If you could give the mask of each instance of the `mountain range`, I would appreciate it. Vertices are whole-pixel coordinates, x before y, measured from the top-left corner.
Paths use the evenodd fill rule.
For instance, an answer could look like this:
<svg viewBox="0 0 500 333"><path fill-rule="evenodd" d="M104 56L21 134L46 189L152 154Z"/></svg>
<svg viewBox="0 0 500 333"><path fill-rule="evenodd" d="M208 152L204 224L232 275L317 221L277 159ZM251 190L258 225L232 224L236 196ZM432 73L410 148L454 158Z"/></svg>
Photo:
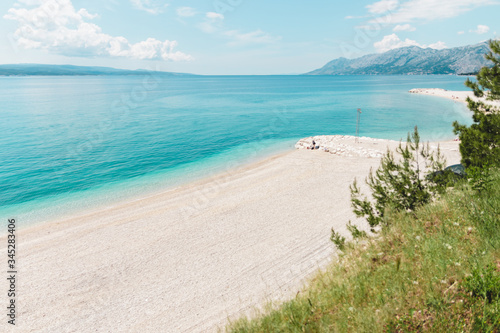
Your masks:
<svg viewBox="0 0 500 333"><path fill-rule="evenodd" d="M153 72L157 75L165 75L169 76L178 75L192 75L190 74L142 70L128 70L105 67L97 67L65 65L55 65L33 64L12 64L8 65L0 65L0 76L28 76L32 75L49 76L74 76L78 75L82 76L97 75L117 76L134 75L142 75L149 74Z"/></svg>
<svg viewBox="0 0 500 333"><path fill-rule="evenodd" d="M366 55L355 59L339 58L331 61L321 68L314 70L304 75L388 75L392 74L409 75L448 74L464 75L477 73L483 67L492 64L483 56L490 50L487 41L474 45L438 50L430 48L423 48L416 46L410 46L392 50L382 53ZM174 76L195 74L142 70L129 70L112 68L108 67L63 65L27 64L12 64L8 65L0 65L0 76L28 76L32 75L49 76L86 76L95 75L120 76L149 74L153 72L157 75Z"/></svg>
<svg viewBox="0 0 500 333"><path fill-rule="evenodd" d="M460 75L477 73L481 67L492 64L483 56L490 50L487 41L474 45L438 50L430 48L423 48L416 46L405 47L388 51L384 53L366 55L359 58L353 59L339 58L331 61L321 68L305 74L307 75L379 75L398 74L415 75L438 74L455 74Z"/></svg>

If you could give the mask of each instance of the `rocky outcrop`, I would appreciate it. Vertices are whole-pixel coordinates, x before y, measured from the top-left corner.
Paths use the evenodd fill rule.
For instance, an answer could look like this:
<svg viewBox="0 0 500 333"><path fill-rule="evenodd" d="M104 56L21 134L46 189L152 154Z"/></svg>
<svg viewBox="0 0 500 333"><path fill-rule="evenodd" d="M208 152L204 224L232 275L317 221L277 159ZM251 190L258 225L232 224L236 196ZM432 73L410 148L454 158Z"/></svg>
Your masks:
<svg viewBox="0 0 500 333"><path fill-rule="evenodd" d="M298 141L295 146L296 149L311 149L313 145L313 139L315 143L315 150L322 152L326 152L335 155L340 156L355 157L353 156L362 157L381 158L385 152L380 149L383 149L388 140L377 139L362 137L357 140L355 136L329 135L331 136L323 135L321 136L317 136L305 138ZM376 145L380 144L380 147L375 148L370 146Z"/></svg>

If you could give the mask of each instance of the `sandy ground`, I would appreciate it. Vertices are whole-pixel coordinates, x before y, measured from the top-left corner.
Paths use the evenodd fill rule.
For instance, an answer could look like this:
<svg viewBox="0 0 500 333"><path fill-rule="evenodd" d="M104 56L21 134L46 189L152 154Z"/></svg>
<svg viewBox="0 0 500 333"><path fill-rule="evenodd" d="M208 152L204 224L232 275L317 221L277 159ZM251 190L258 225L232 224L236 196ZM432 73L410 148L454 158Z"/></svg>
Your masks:
<svg viewBox="0 0 500 333"><path fill-rule="evenodd" d="M472 91L452 91L436 88L429 89L423 88L419 88L417 89L413 89L408 92L412 93L435 96L445 98L451 99L459 102L467 104L467 98L469 97L475 101L481 101L485 103L493 106L500 107L500 101L491 101L484 98L479 98L475 97Z"/></svg>
<svg viewBox="0 0 500 333"><path fill-rule="evenodd" d="M369 157L373 153L385 151L387 145L394 147L395 142L362 138L356 145L352 137L339 140L343 146L338 148L369 152L350 156L343 156L318 150L294 150L236 170L230 168L220 175L151 197L121 204L105 210L90 212L86 215L18 231L17 326L12 330L3 314L0 332L210 332L227 324L227 319L254 312L256 308L271 300L283 300L297 294L306 278L325 265L334 257L334 248L329 239L331 226L347 235L345 224L354 217L351 212L348 187L356 176L363 179L371 168L379 165L379 157ZM441 145L450 165L459 161L458 142L446 142ZM5 313L7 281L2 277L2 307ZM6 253L6 233L0 239L0 253Z"/></svg>

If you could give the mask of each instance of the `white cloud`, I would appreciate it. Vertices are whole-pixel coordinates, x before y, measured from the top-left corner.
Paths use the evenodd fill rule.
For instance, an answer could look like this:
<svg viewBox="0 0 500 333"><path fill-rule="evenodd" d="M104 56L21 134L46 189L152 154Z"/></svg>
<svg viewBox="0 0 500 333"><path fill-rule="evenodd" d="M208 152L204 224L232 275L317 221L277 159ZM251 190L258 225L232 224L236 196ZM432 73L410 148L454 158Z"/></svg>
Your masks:
<svg viewBox="0 0 500 333"><path fill-rule="evenodd" d="M424 48L444 49L446 47L445 43L440 41L429 45L422 45L414 40L406 39L404 41L399 38L396 34L392 34L384 37L381 41L374 43L374 47L381 53L394 49L411 46L416 46Z"/></svg>
<svg viewBox="0 0 500 333"><path fill-rule="evenodd" d="M465 31L458 31L457 33L458 35L462 35L465 34Z"/></svg>
<svg viewBox="0 0 500 333"><path fill-rule="evenodd" d="M207 12L205 16L205 20L199 24L198 23L198 28L202 30L204 32L210 34L214 33L222 29L222 22L224 19L224 15L223 15L219 13L211 12Z"/></svg>
<svg viewBox="0 0 500 333"><path fill-rule="evenodd" d="M130 0L130 1L134 6L136 8L140 10L142 10L155 15L161 13L164 6L165 7L169 5L163 5L163 6L156 1L152 0Z"/></svg>
<svg viewBox="0 0 500 333"><path fill-rule="evenodd" d="M220 23L213 22L207 21L205 21L198 24L198 28L205 33L210 34L212 34L220 30L221 28L221 27Z"/></svg>
<svg viewBox="0 0 500 333"><path fill-rule="evenodd" d="M247 33L243 33L237 30L226 30L223 25L224 15L216 12L206 12L204 21L198 24L198 28L202 30L203 32L211 34L217 33L219 35L230 39L227 45L234 46L239 46L255 44L270 44L276 42L282 38L280 37L276 37L261 30L257 30Z"/></svg>
<svg viewBox="0 0 500 333"><path fill-rule="evenodd" d="M392 34L384 37L381 41L374 43L374 47L376 48L378 52L385 52L394 49L410 46L420 46L417 42L413 40L407 39L403 42L396 34Z"/></svg>
<svg viewBox="0 0 500 333"><path fill-rule="evenodd" d="M476 30L472 30L469 32L473 32L477 34L484 34L489 32L490 30L490 28L488 26L484 25L478 25Z"/></svg>
<svg viewBox="0 0 500 333"><path fill-rule="evenodd" d="M213 20L222 20L224 19L224 15L219 13L211 12L207 12L206 15L207 18Z"/></svg>
<svg viewBox="0 0 500 333"><path fill-rule="evenodd" d="M355 19L360 19L368 17L369 16L355 16L349 15L344 18L348 20Z"/></svg>
<svg viewBox="0 0 500 333"><path fill-rule="evenodd" d="M280 41L281 37L272 36L272 35L261 30L257 30L252 32L246 33L241 33L235 29L231 31L227 31L223 34L233 40L227 44L232 46L236 46L254 44L271 44Z"/></svg>
<svg viewBox="0 0 500 333"><path fill-rule="evenodd" d="M191 17L196 15L197 14L194 8L188 7L178 7L176 11L177 15L181 17Z"/></svg>
<svg viewBox="0 0 500 333"><path fill-rule="evenodd" d="M403 31L407 31L412 32L416 30L417 29L409 24L405 24L403 25L396 25L393 29L394 32Z"/></svg>
<svg viewBox="0 0 500 333"><path fill-rule="evenodd" d="M398 0L382 0L375 3L366 6L370 13L375 14L381 14L386 13L386 12L395 10L398 6L399 2Z"/></svg>
<svg viewBox="0 0 500 333"><path fill-rule="evenodd" d="M84 18L93 19L98 17L100 15L96 14L90 14L86 9L82 8L83 9L78 10L78 14L82 16Z"/></svg>
<svg viewBox="0 0 500 333"><path fill-rule="evenodd" d="M44 2L42 1L44 0L18 0L19 3L25 4L31 6L38 5Z"/></svg>
<svg viewBox="0 0 500 333"><path fill-rule="evenodd" d="M103 33L101 28L95 24L87 21L97 16L88 13L85 9L75 10L70 0L47 0L37 2L38 6L30 9L19 6L9 9L4 18L17 21L19 26L14 35L19 46L28 49L42 49L49 52L69 56L91 57L100 56L125 57L137 59L147 59L181 61L193 59L188 55L173 49L177 46L177 41L162 41L152 38L133 44L123 37L119 36L113 36ZM25 1L21 4L36 3L32 0Z"/></svg>
<svg viewBox="0 0 500 333"><path fill-rule="evenodd" d="M454 17L478 7L498 4L498 0L442 0L438 1L432 0L410 0L401 4L397 10L392 13L386 15L382 18L372 20L372 22L382 21L396 24L397 23L405 23L412 22L416 20L423 20L427 21ZM369 7L369 9L373 14L374 13Z"/></svg>
<svg viewBox="0 0 500 333"><path fill-rule="evenodd" d="M446 49L447 47L445 42L439 41L438 42L431 44L430 44L426 47L439 50ZM425 48L426 46L424 45L421 47Z"/></svg>

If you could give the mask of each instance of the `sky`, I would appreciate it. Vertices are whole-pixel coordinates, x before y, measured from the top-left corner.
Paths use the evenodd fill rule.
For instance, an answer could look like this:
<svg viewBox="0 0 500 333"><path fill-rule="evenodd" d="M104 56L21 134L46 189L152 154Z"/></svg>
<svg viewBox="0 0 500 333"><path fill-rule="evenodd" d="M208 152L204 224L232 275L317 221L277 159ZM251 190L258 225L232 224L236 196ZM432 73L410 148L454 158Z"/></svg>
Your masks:
<svg viewBox="0 0 500 333"><path fill-rule="evenodd" d="M26 63L65 64L88 66L103 66L128 69L144 69L212 75L242 75L297 74L313 70L338 57L352 58L411 45L440 49L474 44L497 37L500 32L500 0L382 0L378 1L294 0L282 1L254 0L4 0L0 4L0 64Z"/></svg>

